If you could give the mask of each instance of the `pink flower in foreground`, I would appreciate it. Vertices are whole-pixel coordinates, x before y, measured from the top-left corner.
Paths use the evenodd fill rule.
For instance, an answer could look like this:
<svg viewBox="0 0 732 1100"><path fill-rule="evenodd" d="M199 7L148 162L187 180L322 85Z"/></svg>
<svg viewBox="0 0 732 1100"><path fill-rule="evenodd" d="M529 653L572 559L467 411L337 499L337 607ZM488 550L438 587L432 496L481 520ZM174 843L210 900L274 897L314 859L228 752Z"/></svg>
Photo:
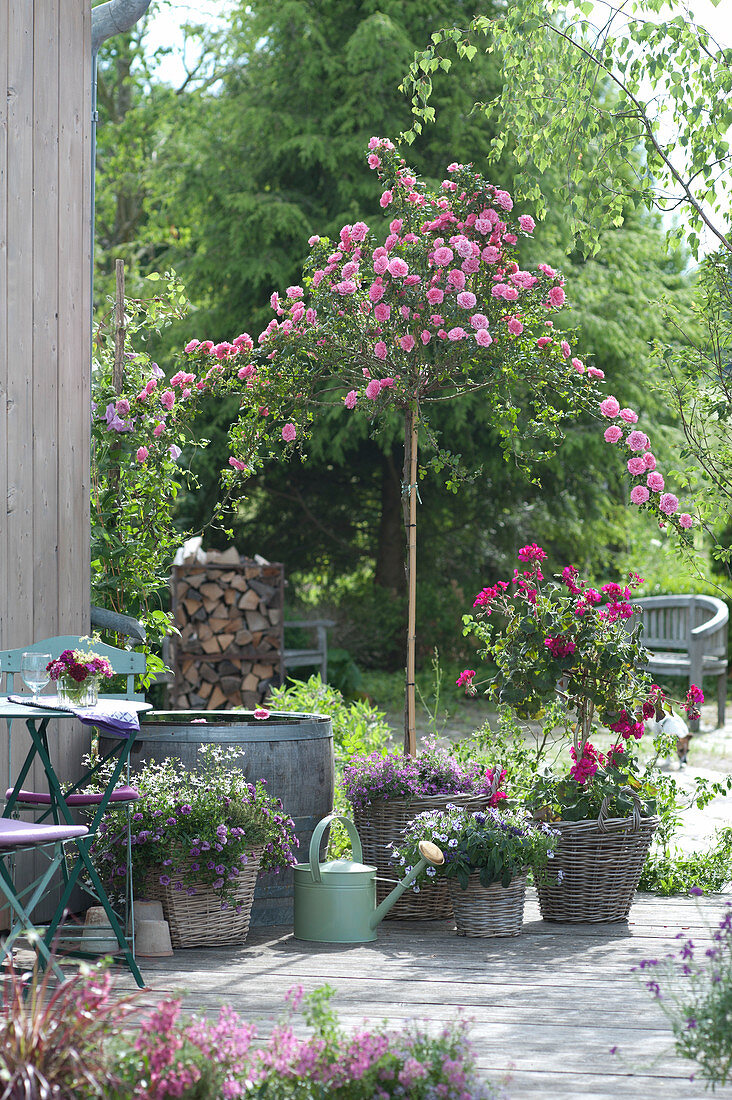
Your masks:
<svg viewBox="0 0 732 1100"><path fill-rule="evenodd" d="M644 450L648 443L648 437L642 432L636 430L630 433L626 439L626 443L629 448L634 451L639 451Z"/></svg>
<svg viewBox="0 0 732 1100"><path fill-rule="evenodd" d="M254 719L262 720L266 719L270 717L270 712L266 709L261 707L254 710L253 715Z"/></svg>
<svg viewBox="0 0 732 1100"><path fill-rule="evenodd" d="M466 338L467 334L462 327L457 326L449 330L447 334L449 341L458 341Z"/></svg>
<svg viewBox="0 0 732 1100"><path fill-rule="evenodd" d="M171 411L175 403L175 395L172 390L167 390L160 396L161 403L167 410Z"/></svg>
<svg viewBox="0 0 732 1100"><path fill-rule="evenodd" d="M350 410L354 408L357 402L358 398L357 391L352 390L345 396L344 401L345 407Z"/></svg>
<svg viewBox="0 0 732 1100"><path fill-rule="evenodd" d="M393 200L393 193L389 190L383 191L383 193L379 201L382 208L386 208Z"/></svg>
<svg viewBox="0 0 732 1100"><path fill-rule="evenodd" d="M521 561L526 562L534 560L538 561L542 561L547 558L547 554L537 543L532 544L528 544L519 549L517 557Z"/></svg>
<svg viewBox="0 0 732 1100"><path fill-rule="evenodd" d="M184 348L184 353L189 353L193 351L197 347L198 347L200 342L196 339L193 339L187 343Z"/></svg>
<svg viewBox="0 0 732 1100"><path fill-rule="evenodd" d="M488 328L489 326L488 318L483 313L476 313L471 316L470 321L471 326L475 329Z"/></svg>
<svg viewBox="0 0 732 1100"><path fill-rule="evenodd" d="M646 451L643 455L644 464L647 470L651 471L656 469L656 458L650 451Z"/></svg>
<svg viewBox="0 0 732 1100"><path fill-rule="evenodd" d="M678 510L679 504L678 498L674 495L670 493L664 493L659 500L659 509L667 515L672 515Z"/></svg>
<svg viewBox="0 0 732 1100"><path fill-rule="evenodd" d="M614 396L609 396L600 403L600 410L603 416L609 418L613 418L617 416L620 410L620 404Z"/></svg>
<svg viewBox="0 0 732 1100"><path fill-rule="evenodd" d="M436 249L433 256L434 263L438 266L445 267L452 261L454 255L451 249L443 246Z"/></svg>
<svg viewBox="0 0 732 1100"><path fill-rule="evenodd" d="M524 232L531 233L535 227L535 221L530 215L524 214L519 216L518 220L519 226Z"/></svg>
<svg viewBox="0 0 732 1100"><path fill-rule="evenodd" d="M562 354L565 359L569 359L571 355L571 349L569 343L565 340L560 341L560 349Z"/></svg>
<svg viewBox="0 0 732 1100"><path fill-rule="evenodd" d="M402 349L406 351L409 351L413 349L415 345L415 338L408 333L400 338L399 342Z"/></svg>
<svg viewBox="0 0 732 1100"><path fill-rule="evenodd" d="M169 453L172 459L176 462L182 453L180 448L175 444L171 444L169 447Z"/></svg>
<svg viewBox="0 0 732 1100"><path fill-rule="evenodd" d="M622 437L622 430L616 425L611 425L605 430L604 437L605 441L609 443L617 443Z"/></svg>
<svg viewBox="0 0 732 1100"><path fill-rule="evenodd" d="M420 337L423 344L424 345L428 344L431 338L431 334L427 329L421 331Z"/></svg>
<svg viewBox="0 0 732 1100"><path fill-rule="evenodd" d="M520 320L515 317L511 317L507 323L508 331L513 335L519 335L524 331L524 326Z"/></svg>
<svg viewBox="0 0 732 1100"><path fill-rule="evenodd" d="M456 686L464 686L472 681L476 674L475 670L464 669L460 674L456 681Z"/></svg>
<svg viewBox="0 0 732 1100"><path fill-rule="evenodd" d="M374 347L374 353L376 357L382 360L385 360L387 356L387 349L386 344L382 341L378 341Z"/></svg>
<svg viewBox="0 0 732 1100"><path fill-rule="evenodd" d="M639 476L646 472L646 468L642 456L635 456L628 460L627 467L631 475L635 476Z"/></svg>
<svg viewBox="0 0 732 1100"><path fill-rule="evenodd" d="M396 257L387 264L387 269L392 276L397 277L405 277L409 272L409 268L407 263L401 257Z"/></svg>
<svg viewBox="0 0 732 1100"><path fill-rule="evenodd" d="M585 370L585 366L579 358L574 357L571 361L571 364L578 373L582 374Z"/></svg>
<svg viewBox="0 0 732 1100"><path fill-rule="evenodd" d="M691 528L693 524L693 520L690 514L686 513L681 513L679 517L679 523L682 528L687 529Z"/></svg>
<svg viewBox="0 0 732 1100"><path fill-rule="evenodd" d="M630 494L630 499L633 504L639 505L644 503L648 500L650 495L649 490L644 486L638 485L633 488Z"/></svg>
<svg viewBox="0 0 732 1100"><path fill-rule="evenodd" d="M637 423L638 419L638 415L634 411L629 408L625 408L620 410L620 417L627 423Z"/></svg>
<svg viewBox="0 0 732 1100"><path fill-rule="evenodd" d="M153 430L153 437L158 438L165 430L166 425L164 421L160 421L162 422L158 422Z"/></svg>
<svg viewBox="0 0 732 1100"><path fill-rule="evenodd" d="M319 235L312 235L308 240L308 245L312 247L313 246L319 243L320 239Z"/></svg>
<svg viewBox="0 0 732 1100"><path fill-rule="evenodd" d="M486 347L490 346L492 344L493 340L487 329L478 329L475 334L475 339L479 346Z"/></svg>
<svg viewBox="0 0 732 1100"><path fill-rule="evenodd" d="M292 423L288 423L283 426L281 434L284 442L291 442L295 440L297 435L297 431L295 425Z"/></svg>
<svg viewBox="0 0 732 1100"><path fill-rule="evenodd" d="M664 480L662 475L657 472L650 472L647 477L646 482L648 486L652 491L661 493L664 488Z"/></svg>
<svg viewBox="0 0 732 1100"><path fill-rule="evenodd" d="M379 301L374 308L374 318L380 323L384 322L389 319L391 311L389 305Z"/></svg>
<svg viewBox="0 0 732 1100"><path fill-rule="evenodd" d="M381 388L379 380L372 379L368 384L365 391L367 399L374 400L378 397Z"/></svg>
<svg viewBox="0 0 732 1100"><path fill-rule="evenodd" d="M229 465L234 469L240 472L246 471L246 465L240 460L232 456L228 460Z"/></svg>
<svg viewBox="0 0 732 1100"><path fill-rule="evenodd" d="M457 296L457 303L461 308L472 309L476 306L476 295L470 291L461 291Z"/></svg>
<svg viewBox="0 0 732 1100"><path fill-rule="evenodd" d="M141 464L147 460L149 452L147 447L142 446L137 449L136 455L136 461Z"/></svg>
<svg viewBox="0 0 732 1100"><path fill-rule="evenodd" d="M548 298L551 305L556 308L560 308L564 303L566 299L565 291L559 286L555 286L550 289Z"/></svg>

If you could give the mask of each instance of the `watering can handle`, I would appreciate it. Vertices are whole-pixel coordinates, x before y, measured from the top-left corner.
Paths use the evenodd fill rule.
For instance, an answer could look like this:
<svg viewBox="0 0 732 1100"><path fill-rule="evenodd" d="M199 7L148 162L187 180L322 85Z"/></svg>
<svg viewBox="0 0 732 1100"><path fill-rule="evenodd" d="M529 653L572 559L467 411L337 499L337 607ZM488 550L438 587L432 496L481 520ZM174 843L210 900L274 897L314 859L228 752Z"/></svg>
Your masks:
<svg viewBox="0 0 732 1100"><path fill-rule="evenodd" d="M311 839L309 851L309 863L312 876L315 882L321 882L319 855L320 844L325 831L334 821L340 821L345 827L348 833L352 848L353 857L355 862L361 863L363 859L362 846L358 832L353 822L345 816L337 814L330 814L319 822L314 831Z"/></svg>

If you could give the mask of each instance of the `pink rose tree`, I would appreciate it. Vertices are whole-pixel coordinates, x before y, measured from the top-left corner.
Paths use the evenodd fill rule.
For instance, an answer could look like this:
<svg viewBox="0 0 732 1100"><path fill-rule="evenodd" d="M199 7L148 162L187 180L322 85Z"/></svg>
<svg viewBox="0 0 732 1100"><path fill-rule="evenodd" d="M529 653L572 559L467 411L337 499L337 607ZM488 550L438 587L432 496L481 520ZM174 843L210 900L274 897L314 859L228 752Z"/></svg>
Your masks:
<svg viewBox="0 0 732 1100"><path fill-rule="evenodd" d="M533 272L522 268L516 251L520 238L533 232L534 220L524 213L512 221L512 198L465 165L452 164L439 190L430 192L386 139L370 139L367 162L378 175L388 226L374 229L361 222L342 227L337 242L315 237L302 284L272 297L274 316L260 337L256 363L270 366L281 390L306 395L310 403L339 399L347 416L363 413L375 422L396 410L404 421L404 508L408 550L409 604L405 749L415 752L414 686L416 513L419 436L436 446L427 417L430 405L478 390L485 393L484 418L502 434L506 448L521 440L520 461L526 468L537 454L546 454L560 441L562 420L597 406L602 372L585 366L554 327L566 297L562 276L544 263ZM438 450L437 463L456 469L454 457Z"/></svg>

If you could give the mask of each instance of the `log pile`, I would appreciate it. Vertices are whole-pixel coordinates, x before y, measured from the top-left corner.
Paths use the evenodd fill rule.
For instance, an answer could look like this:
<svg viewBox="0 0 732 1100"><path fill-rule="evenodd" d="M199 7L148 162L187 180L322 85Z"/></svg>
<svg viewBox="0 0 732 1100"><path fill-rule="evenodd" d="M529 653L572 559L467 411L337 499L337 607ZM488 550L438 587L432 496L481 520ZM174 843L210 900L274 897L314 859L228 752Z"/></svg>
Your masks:
<svg viewBox="0 0 732 1100"><path fill-rule="evenodd" d="M281 564L261 564L243 558L240 565L212 564L174 566L171 578L172 605L180 637L175 637L172 648L173 684L170 703L174 709L213 710L243 706L250 710L261 705L271 685L282 683L284 569Z"/></svg>

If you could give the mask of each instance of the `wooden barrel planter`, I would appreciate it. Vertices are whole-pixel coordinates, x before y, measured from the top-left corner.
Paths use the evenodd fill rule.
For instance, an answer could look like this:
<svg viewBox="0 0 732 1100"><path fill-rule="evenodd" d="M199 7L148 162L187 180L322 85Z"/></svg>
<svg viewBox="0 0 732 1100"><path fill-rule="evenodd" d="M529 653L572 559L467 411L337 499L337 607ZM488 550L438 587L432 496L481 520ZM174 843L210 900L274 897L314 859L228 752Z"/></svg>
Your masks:
<svg viewBox="0 0 732 1100"><path fill-rule="evenodd" d="M269 719L257 720L246 712L222 711L193 712L152 712L141 716L141 728L131 751L132 768L145 761L177 758L190 770L198 770L200 746L210 744L243 751L238 764L249 782L264 781L269 794L280 799L288 815L293 818L301 852L307 853L312 833L318 821L332 811L334 788L334 760L332 726L329 718L321 715L271 713ZM293 874L289 869L259 875L251 917L251 925L291 925L293 921ZM112 741L104 736L99 740L102 751L111 747Z"/></svg>

